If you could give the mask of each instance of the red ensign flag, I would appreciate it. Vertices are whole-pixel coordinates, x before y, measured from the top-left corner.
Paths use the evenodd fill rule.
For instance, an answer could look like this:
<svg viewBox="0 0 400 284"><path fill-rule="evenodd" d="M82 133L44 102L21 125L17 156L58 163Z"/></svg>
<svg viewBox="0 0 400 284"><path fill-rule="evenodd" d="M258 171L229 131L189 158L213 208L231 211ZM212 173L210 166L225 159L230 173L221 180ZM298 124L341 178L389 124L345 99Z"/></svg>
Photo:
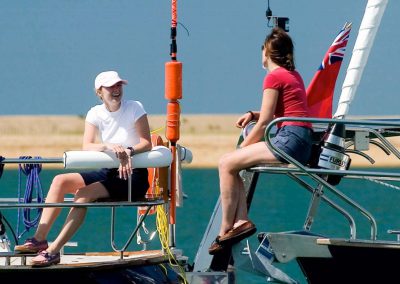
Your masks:
<svg viewBox="0 0 400 284"><path fill-rule="evenodd" d="M307 89L307 99L310 117L323 118L332 118L332 103L335 85L340 68L343 59L351 28L351 24L346 24L337 36L328 50L319 68Z"/></svg>

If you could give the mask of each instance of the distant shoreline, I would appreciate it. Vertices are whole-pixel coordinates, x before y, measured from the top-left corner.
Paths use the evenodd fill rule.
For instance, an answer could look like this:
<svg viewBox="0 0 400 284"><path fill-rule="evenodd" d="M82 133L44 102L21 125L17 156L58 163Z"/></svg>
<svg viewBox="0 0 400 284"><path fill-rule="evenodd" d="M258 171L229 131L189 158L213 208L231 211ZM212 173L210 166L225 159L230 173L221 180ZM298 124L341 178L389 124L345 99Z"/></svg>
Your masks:
<svg viewBox="0 0 400 284"><path fill-rule="evenodd" d="M17 158L21 156L39 156L48 158L61 157L66 150L81 150L82 137L84 126L84 117L69 115L8 115L0 117L0 155L7 158ZM181 124L179 144L190 149L193 154L193 162L189 164L184 164L183 167L192 168L216 168L220 157L224 154L235 149L241 131L234 125L239 114L200 114L196 115L181 115ZM392 155L386 156L383 151L372 145L368 154L378 161L374 166L358 155L352 155L352 167L400 167L400 161ZM152 130L158 130L157 133L165 140L165 115L149 115L149 123ZM396 139L394 142L397 147L400 143ZM384 117L380 116L378 119L399 117ZM357 117L356 119L361 119L367 117Z"/></svg>

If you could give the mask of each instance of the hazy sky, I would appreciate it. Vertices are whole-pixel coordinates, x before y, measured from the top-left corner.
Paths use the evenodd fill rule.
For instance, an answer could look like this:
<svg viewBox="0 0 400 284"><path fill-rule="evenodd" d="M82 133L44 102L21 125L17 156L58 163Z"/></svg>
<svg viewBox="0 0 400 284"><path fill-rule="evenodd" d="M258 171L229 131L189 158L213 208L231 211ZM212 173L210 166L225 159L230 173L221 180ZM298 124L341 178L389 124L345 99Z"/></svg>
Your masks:
<svg viewBox="0 0 400 284"><path fill-rule="evenodd" d="M2 66L0 73L0 89L1 115L18 114L73 114L84 115L92 105L99 103L93 92L93 82L96 75L103 70L116 70L130 82L125 89L125 97L142 101L149 114L164 114L166 107L164 96L164 63L169 61L170 1L152 0L141 1L133 0L18 0L3 0L0 12L0 55ZM265 72L261 67L261 45L268 30L265 14L268 0L196 0L186 1L178 0L178 21L188 29L178 26L178 60L183 61L183 99L181 103L183 113L239 113L258 108L261 100L262 80ZM342 0L332 1L310 0L269 0L273 14L290 17L290 33L295 43L296 64L307 86L335 36L346 21L354 23L338 83L335 98L335 108L367 0ZM400 1L390 0L355 99L350 108L350 115L396 115L400 113L399 72L400 31L399 27Z"/></svg>

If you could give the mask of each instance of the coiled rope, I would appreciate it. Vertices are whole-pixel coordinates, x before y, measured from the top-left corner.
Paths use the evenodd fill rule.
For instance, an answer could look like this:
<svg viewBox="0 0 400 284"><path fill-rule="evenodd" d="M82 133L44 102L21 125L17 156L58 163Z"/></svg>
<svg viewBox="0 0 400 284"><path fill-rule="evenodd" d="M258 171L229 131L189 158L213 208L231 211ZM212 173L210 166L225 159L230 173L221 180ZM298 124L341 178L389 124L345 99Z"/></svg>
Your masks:
<svg viewBox="0 0 400 284"><path fill-rule="evenodd" d="M32 203L33 197L35 193L36 203L43 203L43 192L39 176L42 168L42 164L19 164L18 183L18 203ZM39 222L43 208L20 208L18 211L17 234L18 238L22 237L24 233L28 232L32 227L36 227ZM22 181L21 183L23 173L26 177L25 190L23 198L22 197ZM21 219L24 226L23 230L20 234L20 225ZM32 157L28 156L21 156L20 159L31 159ZM31 212L36 210L36 216L32 218ZM41 159L41 157L34 157L36 159Z"/></svg>
<svg viewBox="0 0 400 284"><path fill-rule="evenodd" d="M157 214L156 220L157 228L159 235L160 242L163 249L166 253L168 257L169 261L169 263L172 267L176 267L179 271L179 275L182 279L184 284L188 284L188 282L186 278L184 269L175 258L169 246L169 225L167 219L167 215L162 204L158 206L156 206ZM165 267L164 270L166 270Z"/></svg>

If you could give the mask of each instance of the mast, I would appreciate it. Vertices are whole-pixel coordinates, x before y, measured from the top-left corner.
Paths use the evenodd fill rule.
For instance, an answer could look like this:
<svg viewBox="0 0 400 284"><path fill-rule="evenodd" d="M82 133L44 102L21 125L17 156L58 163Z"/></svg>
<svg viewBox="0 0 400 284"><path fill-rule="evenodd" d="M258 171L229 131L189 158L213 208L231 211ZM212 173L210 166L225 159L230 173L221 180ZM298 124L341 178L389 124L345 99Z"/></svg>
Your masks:
<svg viewBox="0 0 400 284"><path fill-rule="evenodd" d="M180 137L180 110L179 99L182 99L182 63L177 60L177 46L176 42L177 28L177 0L171 0L171 40L170 51L171 61L165 63L165 97L168 101L167 108L166 137L170 142L170 147L172 155L172 161L170 169L170 192L169 215L169 222L170 226L169 230L170 236L170 247L175 247L175 235L176 213L176 196L177 184L176 171L177 155L176 150L177 142Z"/></svg>
<svg viewBox="0 0 400 284"><path fill-rule="evenodd" d="M348 113L350 105L354 97L361 79L362 75L378 29L383 15L389 0L368 0L366 8L359 30L353 51L352 57L349 64L344 82L342 86L342 90L339 101L337 110L333 117L344 119Z"/></svg>

